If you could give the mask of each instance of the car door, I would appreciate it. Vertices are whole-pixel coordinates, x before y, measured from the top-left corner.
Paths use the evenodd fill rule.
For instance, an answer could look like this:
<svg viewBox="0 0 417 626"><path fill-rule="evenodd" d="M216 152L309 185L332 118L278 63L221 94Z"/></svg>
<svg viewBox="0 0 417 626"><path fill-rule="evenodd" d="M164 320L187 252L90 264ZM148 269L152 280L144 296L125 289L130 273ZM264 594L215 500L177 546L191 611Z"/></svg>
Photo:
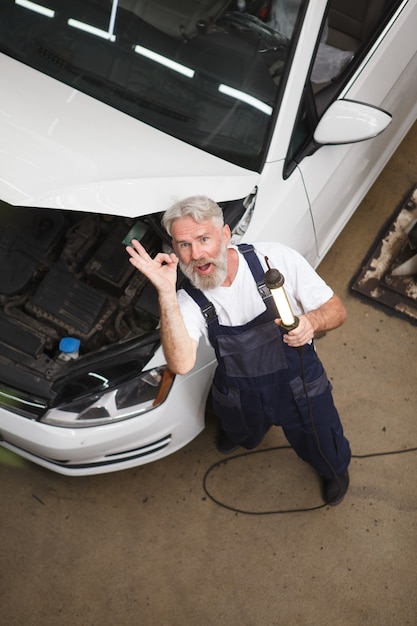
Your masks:
<svg viewBox="0 0 417 626"><path fill-rule="evenodd" d="M417 6L415 2L381 1L375 0L356 2L345 0L330 0L316 46L315 58L303 94L286 162L286 176L291 175L295 168L300 171L310 203L316 234L319 258L323 257L417 116L417 49L414 30L417 22ZM336 104L344 103L349 110L353 100L363 113L378 116L383 109L393 118L388 126L384 123L378 131L365 133L367 140L361 141L353 135L349 137L347 121L340 114L337 123L344 139L324 128ZM366 105L377 108L369 110ZM383 126L387 127L378 135Z"/></svg>

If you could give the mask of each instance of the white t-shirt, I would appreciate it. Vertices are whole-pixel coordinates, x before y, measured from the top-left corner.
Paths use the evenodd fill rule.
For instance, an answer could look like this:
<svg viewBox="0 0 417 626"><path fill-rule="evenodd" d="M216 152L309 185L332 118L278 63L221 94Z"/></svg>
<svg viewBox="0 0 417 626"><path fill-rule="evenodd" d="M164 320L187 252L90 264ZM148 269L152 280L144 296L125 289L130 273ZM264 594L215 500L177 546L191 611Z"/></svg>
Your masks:
<svg viewBox="0 0 417 626"><path fill-rule="evenodd" d="M298 252L280 243L261 243L253 245L264 270L268 269L265 260L266 255L271 268L278 269L284 277L284 286L294 314L297 315L317 309L332 297L333 291ZM219 287L203 291L207 298L215 306L220 325L231 326L244 325L265 311L266 307L259 293L254 279L247 262L242 254L238 254L239 259L238 270L232 285L225 287ZM197 303L183 290L179 290L177 295L180 308L189 336L198 341L203 334L209 344L206 322Z"/></svg>

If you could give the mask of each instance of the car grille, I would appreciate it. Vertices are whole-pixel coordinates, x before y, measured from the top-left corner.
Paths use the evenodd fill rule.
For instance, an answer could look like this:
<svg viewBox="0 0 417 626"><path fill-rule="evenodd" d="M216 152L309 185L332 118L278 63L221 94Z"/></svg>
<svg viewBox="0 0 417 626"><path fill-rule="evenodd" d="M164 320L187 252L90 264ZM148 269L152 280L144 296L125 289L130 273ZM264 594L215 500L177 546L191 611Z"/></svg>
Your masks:
<svg viewBox="0 0 417 626"><path fill-rule="evenodd" d="M51 459L42 457L46 462L70 469L86 469L96 467L101 467L115 464L147 456L158 452L168 446L172 439L172 435L170 434L162 438L149 444L140 447L106 455L100 460L98 461L82 463L73 463L68 460Z"/></svg>

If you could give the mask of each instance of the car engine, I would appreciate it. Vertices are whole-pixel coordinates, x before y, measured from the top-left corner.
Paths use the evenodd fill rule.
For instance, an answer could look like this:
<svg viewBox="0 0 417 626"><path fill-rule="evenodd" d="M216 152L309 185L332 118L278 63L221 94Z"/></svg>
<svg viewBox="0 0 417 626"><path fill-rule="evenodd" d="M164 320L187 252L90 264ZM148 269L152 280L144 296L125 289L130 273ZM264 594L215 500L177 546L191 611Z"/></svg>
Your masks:
<svg viewBox="0 0 417 626"><path fill-rule="evenodd" d="M156 291L143 275L134 270L128 260L125 245L133 236L139 239L151 255L161 249L163 233L156 216L149 216L139 220L69 211L2 206L0 221L0 375L3 383L15 386L21 383L26 390L42 388L41 380L52 382L61 376L68 365L60 359L59 343L62 338L70 336L80 340L80 356L85 360L112 347L143 339L150 333L154 337L159 322ZM148 359L155 348L155 339L152 340Z"/></svg>

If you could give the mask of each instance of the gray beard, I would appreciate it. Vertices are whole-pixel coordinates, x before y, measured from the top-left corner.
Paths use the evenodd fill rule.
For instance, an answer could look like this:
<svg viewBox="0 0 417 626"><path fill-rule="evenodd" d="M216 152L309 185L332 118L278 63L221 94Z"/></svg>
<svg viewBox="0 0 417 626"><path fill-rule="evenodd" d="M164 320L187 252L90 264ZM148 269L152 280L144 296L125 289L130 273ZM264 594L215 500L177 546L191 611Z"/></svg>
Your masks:
<svg viewBox="0 0 417 626"><path fill-rule="evenodd" d="M215 267L215 271L208 275L201 275L194 271L194 266L198 264L193 261L188 265L179 260L179 265L182 272L190 281L193 286L200 290L206 290L215 288L223 284L227 275L227 246L224 244L217 258L213 259L202 259L207 263L212 263ZM198 265L203 264L200 259Z"/></svg>

